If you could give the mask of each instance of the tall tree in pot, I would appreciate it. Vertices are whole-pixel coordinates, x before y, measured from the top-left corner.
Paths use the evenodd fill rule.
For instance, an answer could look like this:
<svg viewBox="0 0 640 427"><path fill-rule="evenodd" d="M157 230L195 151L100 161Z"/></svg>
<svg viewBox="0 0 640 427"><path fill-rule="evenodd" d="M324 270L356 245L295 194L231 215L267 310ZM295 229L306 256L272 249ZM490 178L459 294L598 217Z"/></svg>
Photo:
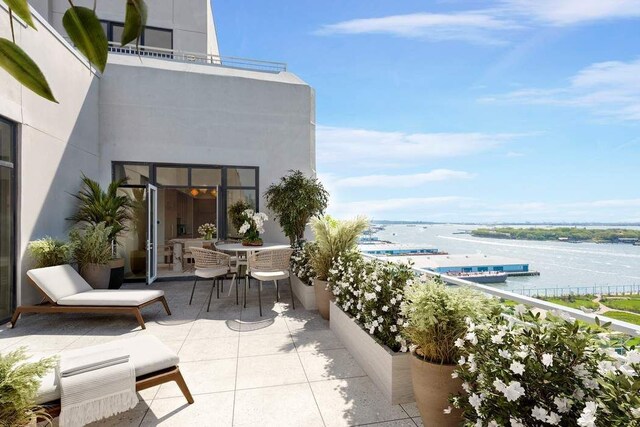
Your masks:
<svg viewBox="0 0 640 427"><path fill-rule="evenodd" d="M333 262L339 255L356 248L359 237L368 226L368 220L362 216L351 220L337 220L327 216L319 218L314 218L311 223L315 236L316 250L311 253L310 260L316 275L313 280L318 310L323 318L329 319L329 303L333 298L331 284L327 281Z"/></svg>
<svg viewBox="0 0 640 427"><path fill-rule="evenodd" d="M298 170L291 170L287 175L283 176L277 184L272 184L265 193L266 205L273 213L281 226L284 233L289 239L293 248L299 241L304 239L305 228L312 217L323 215L328 203L328 194L321 182L314 178L308 177Z"/></svg>
<svg viewBox="0 0 640 427"><path fill-rule="evenodd" d="M455 377L454 371L458 362L467 363L460 360L460 344L464 339L474 340L473 326L475 321L485 318L498 309L497 303L487 296L467 288L457 288L447 287L441 280L423 277L412 281L405 291L405 302L402 311L405 321L402 333L415 348L411 362L411 371L414 394L419 411L425 425L450 427L462 425L461 411L453 408L449 405L449 395L462 392L462 381Z"/></svg>
<svg viewBox="0 0 640 427"><path fill-rule="evenodd" d="M117 250L117 238L124 232L128 230L129 225L133 218L132 212L133 206L132 200L126 195L118 193L118 188L125 184L128 180L122 179L111 182L106 190L102 189L99 183L82 174L82 187L78 193L73 195L78 201L77 212L68 219L82 225L95 225L99 223L103 223L110 228L109 239L111 247L111 258L109 262L111 269L109 288L115 289L120 288L124 279L124 258L118 257Z"/></svg>

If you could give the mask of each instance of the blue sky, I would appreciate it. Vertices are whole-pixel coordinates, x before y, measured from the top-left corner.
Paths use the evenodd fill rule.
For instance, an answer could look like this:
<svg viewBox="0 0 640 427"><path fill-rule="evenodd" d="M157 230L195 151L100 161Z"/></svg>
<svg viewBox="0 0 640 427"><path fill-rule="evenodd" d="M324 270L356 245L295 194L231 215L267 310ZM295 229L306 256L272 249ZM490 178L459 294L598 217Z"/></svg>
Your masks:
<svg viewBox="0 0 640 427"><path fill-rule="evenodd" d="M317 99L317 172L331 193L330 213L342 217L364 214L375 219L454 221L640 221L640 0L528 0L472 1L282 0L277 2L220 0L213 3L221 54L288 62L289 69L315 88Z"/></svg>

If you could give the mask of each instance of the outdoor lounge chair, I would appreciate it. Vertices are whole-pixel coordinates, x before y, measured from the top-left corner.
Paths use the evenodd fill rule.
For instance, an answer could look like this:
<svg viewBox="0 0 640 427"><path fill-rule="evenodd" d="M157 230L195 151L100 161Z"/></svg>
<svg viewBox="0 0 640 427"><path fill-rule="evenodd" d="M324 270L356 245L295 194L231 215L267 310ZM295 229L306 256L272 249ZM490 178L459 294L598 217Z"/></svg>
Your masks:
<svg viewBox="0 0 640 427"><path fill-rule="evenodd" d="M129 358L135 368L136 382L136 392L165 383L175 381L189 404L193 404L194 400L178 367L179 357L155 336L149 335L144 335L131 338L119 340L80 349L66 350L63 354L75 356L92 352L111 350L116 348L123 349L129 353ZM41 406L53 417L59 416L60 410L60 404L61 390L55 368L42 379L36 399L36 403Z"/></svg>
<svg viewBox="0 0 640 427"><path fill-rule="evenodd" d="M134 314L142 330L146 328L141 314L140 309L151 304L158 302L162 303L168 315L171 313L162 290L122 290L94 289L69 265L56 266L29 270L27 274L47 301L40 304L20 306L16 309L11 320L12 327L15 327L17 320L22 313L91 313L114 314Z"/></svg>

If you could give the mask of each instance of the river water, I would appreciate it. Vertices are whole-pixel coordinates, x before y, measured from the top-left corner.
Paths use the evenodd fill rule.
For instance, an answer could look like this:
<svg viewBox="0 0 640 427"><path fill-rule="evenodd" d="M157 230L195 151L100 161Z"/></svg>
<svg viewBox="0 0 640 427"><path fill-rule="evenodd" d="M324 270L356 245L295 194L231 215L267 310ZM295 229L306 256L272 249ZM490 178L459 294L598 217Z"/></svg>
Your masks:
<svg viewBox="0 0 640 427"><path fill-rule="evenodd" d="M516 258L529 263L530 270L539 271L541 276L517 277L509 277L505 284L495 285L508 290L530 294L532 289L538 290L549 289L549 293L553 293L552 289L563 288L608 287L620 289L622 285L640 287L640 246L621 244L573 243L551 241L535 241L480 238L458 233L476 228L478 226L460 225L406 225L386 225L385 229L374 234L382 240L386 240L401 244L430 245L451 254L478 254L506 256Z"/></svg>

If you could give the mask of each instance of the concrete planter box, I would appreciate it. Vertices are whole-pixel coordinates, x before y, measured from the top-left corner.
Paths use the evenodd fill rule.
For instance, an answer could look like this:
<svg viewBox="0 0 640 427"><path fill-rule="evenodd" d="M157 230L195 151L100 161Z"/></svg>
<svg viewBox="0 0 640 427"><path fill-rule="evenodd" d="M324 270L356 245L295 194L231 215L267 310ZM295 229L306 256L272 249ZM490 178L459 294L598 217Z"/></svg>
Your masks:
<svg viewBox="0 0 640 427"><path fill-rule="evenodd" d="M317 306L314 288L315 287L304 284L295 274L290 276L291 281L292 289L296 297L299 299L306 310L317 310Z"/></svg>
<svg viewBox="0 0 640 427"><path fill-rule="evenodd" d="M349 316L338 307L334 302L330 302L330 328L340 339L350 353L362 368L392 404L407 403L414 401L410 363L412 357L410 353L395 353L385 346L380 345Z"/></svg>

